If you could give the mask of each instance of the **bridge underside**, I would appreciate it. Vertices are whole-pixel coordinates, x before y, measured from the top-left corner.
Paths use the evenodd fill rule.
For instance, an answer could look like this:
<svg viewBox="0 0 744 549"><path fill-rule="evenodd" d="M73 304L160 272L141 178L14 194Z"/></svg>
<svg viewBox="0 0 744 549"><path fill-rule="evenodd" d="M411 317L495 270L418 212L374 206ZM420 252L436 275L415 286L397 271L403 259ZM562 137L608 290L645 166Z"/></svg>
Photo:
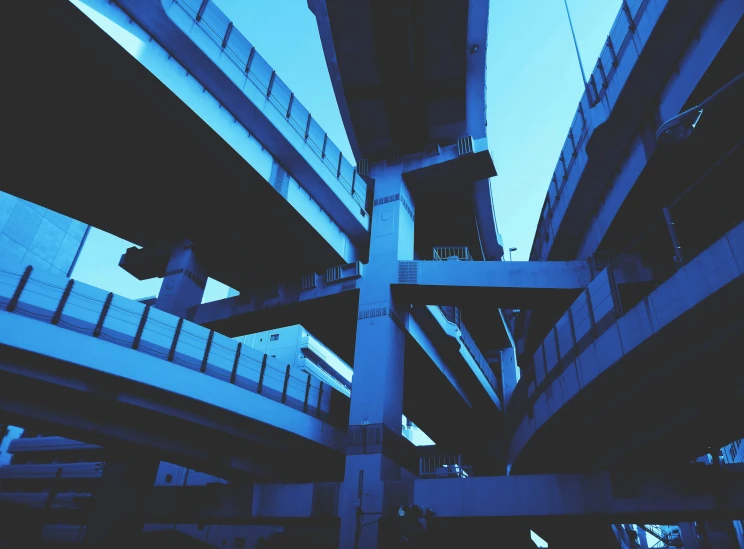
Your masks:
<svg viewBox="0 0 744 549"><path fill-rule="evenodd" d="M172 393L33 353L3 345L0 349L0 414L11 423L103 446L109 451L138 452L158 460L166 460L228 479L275 479L280 481L299 482L319 479L338 480L343 470L343 454L249 418Z"/></svg>
<svg viewBox="0 0 744 549"><path fill-rule="evenodd" d="M7 114L3 130L12 145L8 151L8 169L18 176L4 179L2 189L143 246L157 247L187 238L192 240L209 275L233 287L309 272L346 262L277 191L196 114L150 72L70 2L55 2L41 11L24 2L10 7L13 19L34 25L34 48L9 57L6 69L12 80L9 100L13 107ZM54 63L30 57L23 52L44 52L46 58L53 54Z"/></svg>
<svg viewBox="0 0 744 549"><path fill-rule="evenodd" d="M326 12L329 20L320 24L327 60L331 58L331 48L335 49L335 59L329 63L332 73L339 72L343 80L342 88L336 85L336 96L347 108L346 130L353 136L354 153L366 158L378 159L394 149L403 154L421 152L428 143L437 142L448 145L465 134L466 102L466 55L468 32L468 3L369 1L351 4L337 0L313 1L308 2L317 15Z"/></svg>
<svg viewBox="0 0 744 549"><path fill-rule="evenodd" d="M585 388L551 417L532 437L520 454L512 469L516 473L581 471L587 468L640 467L687 462L744 436L744 429L739 422L741 403L744 398L744 371L738 367L744 328L741 313L744 278L740 278L692 309L636 349Z"/></svg>

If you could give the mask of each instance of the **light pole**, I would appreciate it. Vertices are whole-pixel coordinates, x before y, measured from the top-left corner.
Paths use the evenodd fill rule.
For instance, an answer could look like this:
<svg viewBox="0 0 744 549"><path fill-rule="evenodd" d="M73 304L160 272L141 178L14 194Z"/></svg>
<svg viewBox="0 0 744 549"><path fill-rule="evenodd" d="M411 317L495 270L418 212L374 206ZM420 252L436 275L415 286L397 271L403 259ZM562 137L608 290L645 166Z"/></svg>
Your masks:
<svg viewBox="0 0 744 549"><path fill-rule="evenodd" d="M673 117L662 124L656 132L656 139L660 145L676 145L685 141L695 129L705 110L716 112L720 115L728 111L726 106L728 102L740 100L744 91L744 72L729 82L698 105L687 110ZM675 262L680 266L685 263L684 253L677 233L675 223L669 207L663 207L663 213L675 253Z"/></svg>
<svg viewBox="0 0 744 549"><path fill-rule="evenodd" d="M509 261L512 261L512 252L517 251L517 248L515 247L510 247L509 250Z"/></svg>
<svg viewBox="0 0 744 549"><path fill-rule="evenodd" d="M581 59L577 41L568 5L567 0L564 0L564 2L574 43L581 72L583 82L586 94L590 104L593 104L592 99L587 81L585 75L583 64Z"/></svg>
<svg viewBox="0 0 744 549"><path fill-rule="evenodd" d="M683 142L688 138L696 127L705 109L710 108L717 104L721 104L725 100L733 100L741 95L744 91L744 73L742 73L714 93L700 104L677 115L668 120L659 127L656 133L656 139L661 144L674 144Z"/></svg>

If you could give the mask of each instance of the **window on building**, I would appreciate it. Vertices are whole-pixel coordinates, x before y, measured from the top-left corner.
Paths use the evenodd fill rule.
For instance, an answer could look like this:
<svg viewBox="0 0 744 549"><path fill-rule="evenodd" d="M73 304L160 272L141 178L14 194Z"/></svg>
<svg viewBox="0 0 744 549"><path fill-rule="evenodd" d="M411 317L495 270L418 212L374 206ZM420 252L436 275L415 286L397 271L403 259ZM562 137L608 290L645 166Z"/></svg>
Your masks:
<svg viewBox="0 0 744 549"><path fill-rule="evenodd" d="M171 483L173 478L171 474L166 474L165 481L167 483Z"/></svg>
<svg viewBox="0 0 744 549"><path fill-rule="evenodd" d="M279 334L272 334L270 337L270 341L277 341L279 338Z"/></svg>

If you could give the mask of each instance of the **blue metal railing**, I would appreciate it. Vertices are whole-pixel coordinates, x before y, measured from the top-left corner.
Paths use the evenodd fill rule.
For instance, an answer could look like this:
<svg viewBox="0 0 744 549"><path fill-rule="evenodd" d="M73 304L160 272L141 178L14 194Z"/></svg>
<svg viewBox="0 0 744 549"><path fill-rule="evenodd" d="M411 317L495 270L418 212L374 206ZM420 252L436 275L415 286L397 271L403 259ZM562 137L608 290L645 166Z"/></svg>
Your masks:
<svg viewBox="0 0 744 549"><path fill-rule="evenodd" d="M279 77L276 72L260 55L255 48L234 26L224 13L210 0L173 0L205 33L214 43L220 47L228 59L246 76L248 81L265 95L269 103L281 113L291 128L299 135L332 175L352 197L366 216L367 185L355 168L343 155L308 111Z"/></svg>
<svg viewBox="0 0 744 549"><path fill-rule="evenodd" d="M53 324L61 328L84 334L147 354L261 395L345 429L347 421L331 410L331 391L335 389L310 375L214 331L143 304L58 275L18 264L0 267L0 306L3 310Z"/></svg>

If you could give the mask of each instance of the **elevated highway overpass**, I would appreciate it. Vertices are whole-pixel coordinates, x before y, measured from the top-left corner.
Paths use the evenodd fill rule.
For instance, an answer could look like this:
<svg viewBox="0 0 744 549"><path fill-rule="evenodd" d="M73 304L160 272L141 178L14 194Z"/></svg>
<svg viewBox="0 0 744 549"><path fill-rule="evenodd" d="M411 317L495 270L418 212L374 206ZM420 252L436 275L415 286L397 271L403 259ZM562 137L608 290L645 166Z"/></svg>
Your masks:
<svg viewBox="0 0 744 549"><path fill-rule="evenodd" d="M744 223L740 223L625 310L608 268L579 296L541 344L527 369L535 373L522 377L506 414L511 436L509 459L512 473L578 471L589 468L642 467L654 462L653 455L666 462L686 462L744 436L741 422L727 420L737 418L744 393L744 374L737 366L741 339L744 334L740 311L744 303Z"/></svg>
<svg viewBox="0 0 744 549"><path fill-rule="evenodd" d="M440 1L406 3L366 1L350 4L336 0L309 0L308 5L315 15L332 83L343 121L356 159L368 167L373 179L397 171L401 173L412 195L416 211L416 248L422 258L427 258L433 245L467 245L479 258L499 260L503 253L494 213L489 180L496 172L486 141L486 61L489 2L480 0L456 3Z"/></svg>
<svg viewBox="0 0 744 549"><path fill-rule="evenodd" d="M226 478L251 477L313 479L327 475L332 479L342 470L348 398L315 378L222 335L144 305L59 276L3 264L1 273L0 364L2 414L21 424L40 426L45 430L111 448L139 448L144 452Z"/></svg>
<svg viewBox="0 0 744 549"><path fill-rule="evenodd" d="M209 329L153 308L56 275L33 271L20 265L2 265L4 314L9 333L3 343L6 413L42 423L46 428L88 441L92 436L86 428L105 434L106 446L121 444L116 435L133 444L142 438L176 462L195 460L201 471L235 467L262 475L289 468L298 473L335 477L343 471L338 461L346 448L344 432L349 398L320 381ZM407 333L405 413L441 444L479 453L471 438L497 418L501 406L497 382L476 349L469 349L454 339L459 330L450 325L439 308L405 320ZM231 436L245 436L258 446L267 445L277 451L284 446L273 441L282 431L317 442L333 455L324 459L324 467L303 466L298 470L277 457L270 469L257 468L258 460L230 465L209 463L208 455L216 459ZM178 419L190 418L202 432L201 441L186 443L173 435L152 437L138 427L138 421L145 422L153 429L186 429ZM225 425L210 422L202 416L234 398L245 402L236 409L231 404L219 412ZM225 440L204 455L205 442L225 431ZM101 397L107 403L91 423L89 408ZM402 444L404 460L416 453L397 433L392 436ZM132 432L124 436L115 411L127 418L124 423ZM244 406L257 411L246 419ZM174 401L166 407L158 405L159 399ZM65 402L61 410L54 411L57 402ZM122 364L142 364L135 369ZM441 340L452 341L443 348Z"/></svg>
<svg viewBox="0 0 744 549"><path fill-rule="evenodd" d="M612 257L626 248L659 213L696 180L703 176L741 141L744 111L736 93L706 110L689 139L676 146L658 146L654 133L664 121L698 104L742 73L739 51L744 47L744 6L736 0L716 2L632 2L620 10L591 74L587 92L582 97L547 189L530 257L531 260L567 260ZM565 309L558 306L533 311L524 327L526 352L532 354ZM677 214L676 225L707 227L729 217L735 207L731 201L720 200L717 211L702 216L695 206ZM664 259L652 249L643 250L643 259L651 266ZM694 229L681 236L688 243L701 240Z"/></svg>
<svg viewBox="0 0 744 549"><path fill-rule="evenodd" d="M384 502L375 506L382 529L395 527L397 506L401 501L414 502L434 511L435 516L426 522L431 541L427 546L448 547L455 539L474 547L497 534L503 536L527 528L545 532L556 526L579 529L590 538L593 547L601 546L597 529L586 529L588 519L609 529L611 524L632 523L673 523L696 520L738 518L744 510L744 472L739 465L727 465L717 468L697 464L657 471L601 471L583 474L542 475L414 480L404 483L392 481L386 484ZM288 528L316 528L338 535L339 483L276 484L249 482L243 484L150 488L144 506L144 514L149 530L172 528L174 524L265 525ZM73 522L92 495L84 493L60 493L51 502L59 514ZM20 503L28 515L41 515L46 503L45 494L0 494L0 502ZM18 515L19 507L6 509L9 516Z"/></svg>
<svg viewBox="0 0 744 549"><path fill-rule="evenodd" d="M20 177L3 182L4 190L129 240L155 256L184 239L191 240L204 270L212 277L238 289L277 280L288 273L303 274L365 258L370 220L366 182L326 136L323 130L238 30L214 27L225 18L214 5L189 2L79 0L75 2L58 2L39 12L24 2L12 7L11 18L34 23L35 51L51 52L64 61L43 67L24 56L11 57L6 68L15 83L11 91L15 108L9 116L4 130L15 143L9 155ZM165 266L150 256L144 265L125 265L138 277L164 276ZM38 181L48 181L50 165L56 174L76 174L63 185L37 185ZM34 156L43 150L43 162ZM48 82L66 83L49 87Z"/></svg>

